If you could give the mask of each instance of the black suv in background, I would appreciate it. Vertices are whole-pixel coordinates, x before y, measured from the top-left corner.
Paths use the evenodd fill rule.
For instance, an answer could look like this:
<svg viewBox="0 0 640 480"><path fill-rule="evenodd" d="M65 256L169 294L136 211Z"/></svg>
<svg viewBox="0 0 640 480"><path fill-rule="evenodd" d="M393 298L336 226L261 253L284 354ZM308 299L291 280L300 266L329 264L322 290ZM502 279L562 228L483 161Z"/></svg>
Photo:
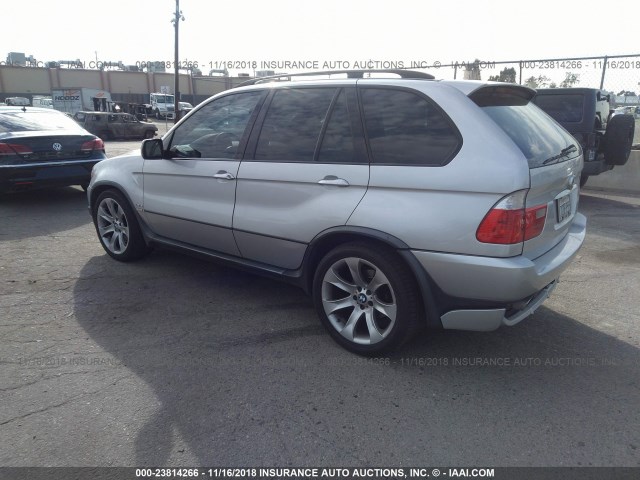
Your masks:
<svg viewBox="0 0 640 480"><path fill-rule="evenodd" d="M584 152L584 166L580 183L582 187L590 175L596 175L614 168L614 166L624 165L628 160L633 141L635 125L634 115L622 114L611 116L610 96L599 89L585 88L554 88L552 89L538 89L533 101L543 110L558 122L580 142Z"/></svg>

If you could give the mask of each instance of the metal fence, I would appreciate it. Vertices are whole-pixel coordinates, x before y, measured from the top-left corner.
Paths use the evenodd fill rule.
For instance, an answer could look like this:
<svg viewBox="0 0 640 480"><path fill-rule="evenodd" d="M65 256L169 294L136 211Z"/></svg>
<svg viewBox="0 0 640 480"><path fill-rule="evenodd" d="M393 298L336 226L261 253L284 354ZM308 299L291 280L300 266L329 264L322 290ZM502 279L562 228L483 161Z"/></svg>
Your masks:
<svg viewBox="0 0 640 480"><path fill-rule="evenodd" d="M436 63L428 65L422 64L410 65L410 68L425 70L441 79L461 79L494 80L517 83L535 88L580 87L599 88L611 93L616 106L623 105L639 105L640 85L640 54L630 55L521 60L507 61L489 61L477 60L444 64Z"/></svg>

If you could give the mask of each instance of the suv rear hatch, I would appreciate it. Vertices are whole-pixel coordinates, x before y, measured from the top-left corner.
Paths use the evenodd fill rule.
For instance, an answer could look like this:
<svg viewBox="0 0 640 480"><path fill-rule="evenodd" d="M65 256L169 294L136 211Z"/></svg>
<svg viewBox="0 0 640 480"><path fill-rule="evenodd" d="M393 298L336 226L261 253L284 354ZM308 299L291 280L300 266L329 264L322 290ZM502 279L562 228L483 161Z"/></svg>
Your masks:
<svg viewBox="0 0 640 480"><path fill-rule="evenodd" d="M583 164L582 151L579 142L560 125L536 106L531 100L535 94L535 90L515 85L488 85L475 90L469 96L511 139L518 147L528 162L530 174L530 187L526 193L524 209L535 209L539 216L545 215L544 226L540 234L524 242L522 254L531 259L539 257L557 245L567 234L577 211L579 195L579 180Z"/></svg>

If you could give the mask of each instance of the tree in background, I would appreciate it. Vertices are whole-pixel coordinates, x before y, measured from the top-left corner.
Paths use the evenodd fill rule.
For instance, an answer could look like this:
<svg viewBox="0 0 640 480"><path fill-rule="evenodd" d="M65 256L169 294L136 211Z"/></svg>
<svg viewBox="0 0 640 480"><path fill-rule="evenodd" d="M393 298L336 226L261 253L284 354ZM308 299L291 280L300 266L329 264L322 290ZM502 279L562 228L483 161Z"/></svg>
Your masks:
<svg viewBox="0 0 640 480"><path fill-rule="evenodd" d="M560 87L563 88L568 88L573 87L579 83L579 74L575 74L570 72L566 72L565 79L560 83Z"/></svg>
<svg viewBox="0 0 640 480"><path fill-rule="evenodd" d="M540 88L546 88L549 84L550 80L547 76L539 75L538 77L532 76L526 79L524 85L533 89Z"/></svg>
<svg viewBox="0 0 640 480"><path fill-rule="evenodd" d="M512 68L504 68L498 75L490 76L488 80L490 81L494 81L510 83L516 83L516 72L515 68L511 67Z"/></svg>

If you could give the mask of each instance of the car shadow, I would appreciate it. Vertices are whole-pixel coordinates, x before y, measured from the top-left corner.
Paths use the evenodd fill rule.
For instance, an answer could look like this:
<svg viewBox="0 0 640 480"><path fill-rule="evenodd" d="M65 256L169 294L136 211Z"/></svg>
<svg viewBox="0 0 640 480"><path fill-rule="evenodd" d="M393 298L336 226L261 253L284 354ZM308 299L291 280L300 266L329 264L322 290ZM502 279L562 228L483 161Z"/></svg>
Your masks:
<svg viewBox="0 0 640 480"><path fill-rule="evenodd" d="M66 231L91 222L87 209L87 194L79 187L65 187L63 188L41 189L28 190L3 194L0 195L0 223L5 225L12 224L12 229L4 229L0 227L0 241L13 240L53 234Z"/></svg>
<svg viewBox="0 0 640 480"><path fill-rule="evenodd" d="M425 458L452 464L535 465L538 458L558 458L558 464L585 465L601 463L603 444L616 451L610 455L612 463L638 465L636 448L621 431L637 418L639 349L544 306L521 325L488 333L460 332L424 332L396 354L377 358L358 357L338 347L321 327L308 297L292 286L169 252L157 251L139 263L121 265L105 255L91 258L83 268L74 290L74 316L87 335L129 371L148 385L156 398L143 403L155 406L139 409L139 426L135 435L135 465L141 466L178 464L185 449L201 465L283 466L423 464ZM140 392L118 392L123 410L138 402Z"/></svg>

